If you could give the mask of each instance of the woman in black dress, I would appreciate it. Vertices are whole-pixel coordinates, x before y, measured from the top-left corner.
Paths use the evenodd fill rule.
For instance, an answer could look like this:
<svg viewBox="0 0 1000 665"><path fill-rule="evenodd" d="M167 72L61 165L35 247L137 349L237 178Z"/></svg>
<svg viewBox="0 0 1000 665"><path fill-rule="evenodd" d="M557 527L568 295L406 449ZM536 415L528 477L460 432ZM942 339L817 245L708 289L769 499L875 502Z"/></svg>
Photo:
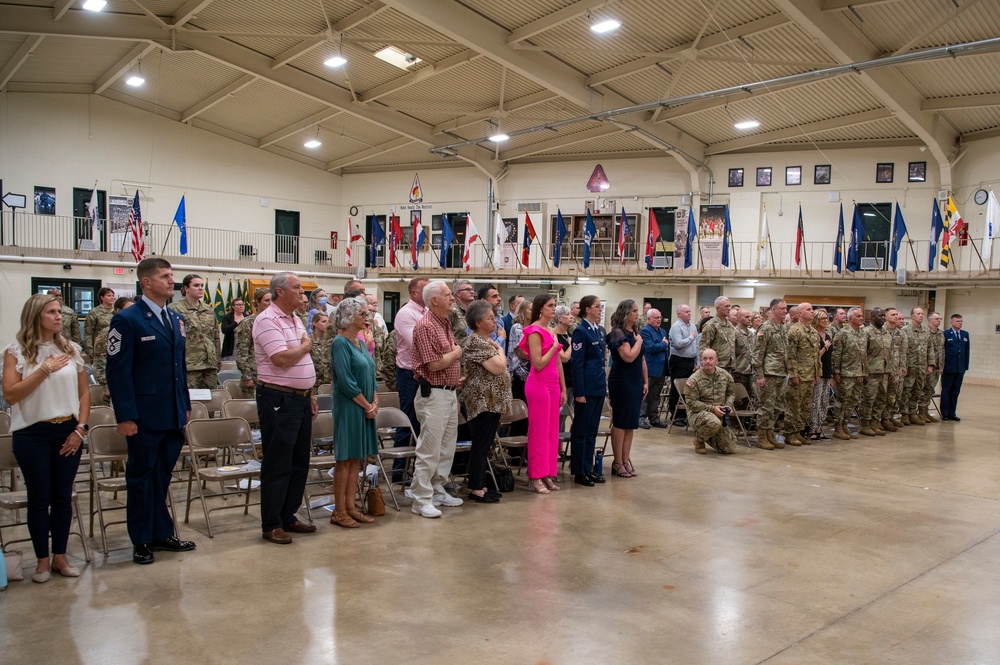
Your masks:
<svg viewBox="0 0 1000 665"><path fill-rule="evenodd" d="M630 460L630 453L634 432L638 427L641 404L648 390L648 374L642 351L642 340L638 327L639 307L635 300L625 300L620 303L611 318L611 330L606 337L607 347L613 359L608 379L608 391L612 413L611 439L614 457L612 472L619 477L634 477L636 474Z"/></svg>
<svg viewBox="0 0 1000 665"><path fill-rule="evenodd" d="M224 316L221 325L221 330L223 335L222 354L223 359L233 359L235 352L235 339L236 328L243 319L245 314L244 302L242 298L234 298L232 302L230 311Z"/></svg>

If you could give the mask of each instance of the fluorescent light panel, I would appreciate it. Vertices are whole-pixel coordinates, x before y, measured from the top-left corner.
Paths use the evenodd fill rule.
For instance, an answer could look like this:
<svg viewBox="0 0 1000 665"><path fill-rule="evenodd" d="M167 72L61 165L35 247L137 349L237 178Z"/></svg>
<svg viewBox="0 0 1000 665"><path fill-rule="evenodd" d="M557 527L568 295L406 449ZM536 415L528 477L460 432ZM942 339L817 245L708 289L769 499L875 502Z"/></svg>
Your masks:
<svg viewBox="0 0 1000 665"><path fill-rule="evenodd" d="M139 87L145 84L145 79L141 75L133 74L126 79L125 83L130 86L135 87Z"/></svg>
<svg viewBox="0 0 1000 665"><path fill-rule="evenodd" d="M328 59L324 62L325 66L333 68L341 67L347 63L347 59L341 55L337 55Z"/></svg>
<svg viewBox="0 0 1000 665"><path fill-rule="evenodd" d="M506 141L510 138L507 134L501 132L489 137L489 140L493 142L498 143Z"/></svg>
<svg viewBox="0 0 1000 665"><path fill-rule="evenodd" d="M615 30L621 26L620 22L614 19L606 19L590 26L591 30L596 33L601 34L607 33Z"/></svg>
<svg viewBox="0 0 1000 665"><path fill-rule="evenodd" d="M106 0L87 0L82 4L83 9L96 12L103 10L107 3Z"/></svg>
<svg viewBox="0 0 1000 665"><path fill-rule="evenodd" d="M314 138L309 140L304 143L304 147L311 149L319 148L323 143L316 138Z"/></svg>
<svg viewBox="0 0 1000 665"><path fill-rule="evenodd" d="M414 65L422 61L421 59L394 46L388 46L373 54L375 57L387 63L403 70L407 70Z"/></svg>
<svg viewBox="0 0 1000 665"><path fill-rule="evenodd" d="M746 120L734 124L735 129L744 130L753 129L759 127L760 125L759 121L753 120Z"/></svg>

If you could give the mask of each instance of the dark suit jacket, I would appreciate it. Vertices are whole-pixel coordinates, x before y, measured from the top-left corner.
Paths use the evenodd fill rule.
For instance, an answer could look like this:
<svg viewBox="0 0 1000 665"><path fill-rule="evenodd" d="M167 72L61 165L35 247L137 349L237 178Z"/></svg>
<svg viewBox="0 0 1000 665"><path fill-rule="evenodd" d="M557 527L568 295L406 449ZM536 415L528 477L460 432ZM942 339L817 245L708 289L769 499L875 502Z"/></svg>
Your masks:
<svg viewBox="0 0 1000 665"><path fill-rule="evenodd" d="M945 361L943 371L946 373L963 373L967 371L969 367L970 357L970 337L968 332L964 330L956 332L953 328L949 328L944 332L945 344Z"/></svg>
<svg viewBox="0 0 1000 665"><path fill-rule="evenodd" d="M117 422L134 421L140 429L151 430L179 429L186 424L186 412L190 410L185 357L185 344L180 317L172 310L166 309L173 331L169 336L161 320L154 315L148 305L141 298L135 305L119 312L111 319L108 336L108 349L106 375Z"/></svg>
<svg viewBox="0 0 1000 665"><path fill-rule="evenodd" d="M606 374L605 370L606 360L605 331L599 327L595 332L588 321L583 321L576 328L572 336L572 348L570 361L572 378L573 393L574 397L591 396L603 396L607 394Z"/></svg>

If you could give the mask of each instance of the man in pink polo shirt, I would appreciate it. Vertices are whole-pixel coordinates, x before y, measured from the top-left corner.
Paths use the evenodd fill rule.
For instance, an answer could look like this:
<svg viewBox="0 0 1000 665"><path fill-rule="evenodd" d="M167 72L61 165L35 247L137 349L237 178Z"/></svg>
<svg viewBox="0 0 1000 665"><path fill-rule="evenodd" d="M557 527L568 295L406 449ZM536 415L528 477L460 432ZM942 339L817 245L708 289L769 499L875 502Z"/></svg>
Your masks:
<svg viewBox="0 0 1000 665"><path fill-rule="evenodd" d="M263 457L260 477L262 538L278 544L292 543L290 533L313 533L317 527L303 523L295 516L303 497L310 457L311 424L318 414L318 406L312 390L316 380L315 371L310 354L312 343L296 311L302 301L303 289L297 275L289 272L275 274L270 283L271 305L257 316L253 324L254 350L258 372L256 391L257 408L261 429Z"/></svg>
<svg viewBox="0 0 1000 665"><path fill-rule="evenodd" d="M397 348L396 361L396 384L400 402L400 408L409 418L415 436L419 435L420 427L414 408L414 399L417 393L418 385L413 373L413 331L418 321L423 318L426 311L422 294L424 288L428 282L427 278L415 277L408 284L409 301L397 312L394 322ZM401 428L396 430L394 446L412 446L409 433ZM405 467L405 460L395 460L394 465L394 481L402 480L401 472Z"/></svg>

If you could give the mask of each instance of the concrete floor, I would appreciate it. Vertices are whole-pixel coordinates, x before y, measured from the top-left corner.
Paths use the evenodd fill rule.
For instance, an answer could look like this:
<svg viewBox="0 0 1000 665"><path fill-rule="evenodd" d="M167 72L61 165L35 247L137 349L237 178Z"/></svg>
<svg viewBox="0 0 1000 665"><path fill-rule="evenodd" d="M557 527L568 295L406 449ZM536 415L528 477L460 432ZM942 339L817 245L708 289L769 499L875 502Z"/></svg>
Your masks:
<svg viewBox="0 0 1000 665"><path fill-rule="evenodd" d="M391 509L374 525L348 531L321 523L319 532L282 547L261 540L255 514L219 513L215 539L208 539L199 510L181 534L198 542L197 552L159 555L154 566L132 565L124 527L112 527L110 557L98 553L79 579L54 578L44 585L18 581L0 596L0 660L4 663L449 663L681 663L685 664L1000 663L1000 536L1000 441L995 416L1000 390L967 385L961 399L962 422L908 428L892 436L769 451L741 447L732 457L694 455L690 433L639 430L633 458L639 478L617 479L593 489L564 484L562 492L542 497L519 489L496 505L466 504L433 521Z"/></svg>

